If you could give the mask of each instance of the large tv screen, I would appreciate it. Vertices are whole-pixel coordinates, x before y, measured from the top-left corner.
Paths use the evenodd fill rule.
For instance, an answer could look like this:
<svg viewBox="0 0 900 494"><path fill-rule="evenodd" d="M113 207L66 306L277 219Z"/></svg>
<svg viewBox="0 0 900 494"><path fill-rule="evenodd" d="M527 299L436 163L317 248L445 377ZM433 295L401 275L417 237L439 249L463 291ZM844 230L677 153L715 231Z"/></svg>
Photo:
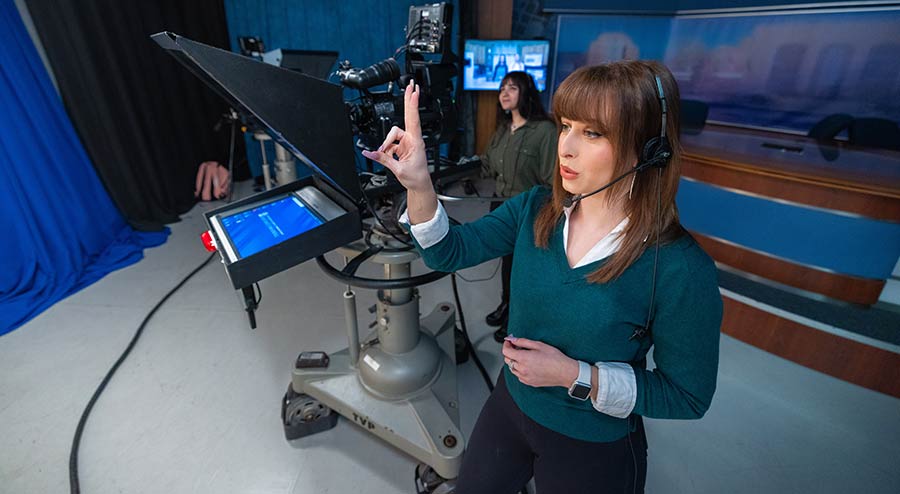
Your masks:
<svg viewBox="0 0 900 494"><path fill-rule="evenodd" d="M539 91L544 91L549 71L549 40L482 40L470 39L465 42L464 56L465 62L463 77L463 87L467 90L498 90L503 77L510 71L525 71L532 76Z"/></svg>

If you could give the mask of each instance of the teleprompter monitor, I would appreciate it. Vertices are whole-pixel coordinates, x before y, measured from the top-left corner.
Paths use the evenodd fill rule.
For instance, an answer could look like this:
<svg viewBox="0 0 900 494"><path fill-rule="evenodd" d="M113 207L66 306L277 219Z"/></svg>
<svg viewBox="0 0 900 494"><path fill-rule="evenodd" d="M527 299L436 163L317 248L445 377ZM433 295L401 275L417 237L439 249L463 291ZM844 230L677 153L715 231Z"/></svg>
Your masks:
<svg viewBox="0 0 900 494"><path fill-rule="evenodd" d="M362 225L359 210L362 198L355 166L350 123L343 102L343 90L339 85L193 41L169 32L152 35L154 40L220 95L239 113L250 116L276 141L312 170L310 176L234 202L205 213L212 236L233 286L240 289L362 237Z"/></svg>
<svg viewBox="0 0 900 494"><path fill-rule="evenodd" d="M197 42L169 32L161 32L150 37L159 44L241 113L252 116L275 140L315 173L355 201L359 201L362 195L358 183L350 122L343 101L343 89L340 85Z"/></svg>
<svg viewBox="0 0 900 494"><path fill-rule="evenodd" d="M306 186L300 189L280 194L237 207L228 208L210 217L210 222L227 256L232 262L249 257L306 233L340 217L346 211L313 186Z"/></svg>

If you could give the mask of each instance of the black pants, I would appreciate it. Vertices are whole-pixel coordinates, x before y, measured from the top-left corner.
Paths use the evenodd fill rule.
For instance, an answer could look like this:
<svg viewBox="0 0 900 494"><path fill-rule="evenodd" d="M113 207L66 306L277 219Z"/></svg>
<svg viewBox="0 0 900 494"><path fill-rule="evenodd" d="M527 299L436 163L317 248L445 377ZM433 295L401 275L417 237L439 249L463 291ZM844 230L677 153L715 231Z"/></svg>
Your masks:
<svg viewBox="0 0 900 494"><path fill-rule="evenodd" d="M512 254L502 257L501 266L501 276L502 286L501 303L509 304L510 294L510 285L513 256ZM490 206L490 211L493 211L503 204L503 202L498 201L496 202L492 202Z"/></svg>
<svg viewBox="0 0 900 494"><path fill-rule="evenodd" d="M467 447L458 480L456 493L461 494L513 494L519 491L533 475L538 494L614 493L619 494L643 493L647 466L647 446L642 423L639 419L635 432L619 440L608 442L591 442L574 439L541 426L522 413L509 394L502 373L496 387L481 412Z"/></svg>

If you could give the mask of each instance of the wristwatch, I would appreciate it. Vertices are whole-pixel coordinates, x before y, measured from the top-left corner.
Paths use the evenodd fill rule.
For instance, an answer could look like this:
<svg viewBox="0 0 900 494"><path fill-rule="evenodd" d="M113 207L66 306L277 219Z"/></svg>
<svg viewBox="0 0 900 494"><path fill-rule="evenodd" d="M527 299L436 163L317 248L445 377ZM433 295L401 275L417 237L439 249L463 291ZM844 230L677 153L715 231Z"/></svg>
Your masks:
<svg viewBox="0 0 900 494"><path fill-rule="evenodd" d="M587 400L590 396L591 388L591 366L587 363L579 360L579 373L577 378L569 388L568 393L570 397L583 401Z"/></svg>

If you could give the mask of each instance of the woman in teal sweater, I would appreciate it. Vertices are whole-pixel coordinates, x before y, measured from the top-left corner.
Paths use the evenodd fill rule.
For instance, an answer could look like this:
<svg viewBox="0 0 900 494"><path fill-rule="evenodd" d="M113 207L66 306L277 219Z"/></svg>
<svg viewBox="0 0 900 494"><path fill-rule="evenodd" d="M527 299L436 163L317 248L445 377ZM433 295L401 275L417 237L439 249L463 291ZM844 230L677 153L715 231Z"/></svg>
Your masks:
<svg viewBox="0 0 900 494"><path fill-rule="evenodd" d="M408 218L426 263L435 270L454 271L514 252L508 338L503 347L505 370L479 417L469 442L456 488L459 493L515 493L533 476L541 493L642 492L646 473L646 447L641 418L697 419L707 411L715 391L722 306L714 263L679 224L675 199L680 173L680 147L678 139L678 88L670 72L657 62L629 61L579 69L563 82L555 94L553 108L559 130L557 171L551 189L537 187L514 198L486 216L470 224L451 227L434 193L427 168L417 112L407 112L406 129L393 128L381 149L367 155L390 168L408 190ZM418 107L418 87L406 88L406 108ZM655 369L645 369L645 355L653 346Z"/></svg>

